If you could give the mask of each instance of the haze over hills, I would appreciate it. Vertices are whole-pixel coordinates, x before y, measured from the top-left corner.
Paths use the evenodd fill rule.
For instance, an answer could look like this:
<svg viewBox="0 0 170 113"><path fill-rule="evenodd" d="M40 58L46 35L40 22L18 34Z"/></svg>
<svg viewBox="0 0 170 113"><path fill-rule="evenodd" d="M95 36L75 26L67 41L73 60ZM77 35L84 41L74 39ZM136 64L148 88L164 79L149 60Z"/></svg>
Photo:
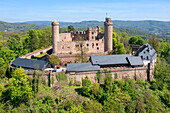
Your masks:
<svg viewBox="0 0 170 113"><path fill-rule="evenodd" d="M115 31L126 31L126 30L130 31L130 34L134 29L137 34L134 35L136 35L145 33L149 34L153 34L166 38L170 38L170 21L156 21L152 20L138 21L127 21L113 20L113 24L114 24ZM32 28L37 30L40 29L44 29L45 26L51 26L51 21L29 21L22 23L8 23L0 21L0 31L8 30L9 31L14 31L12 30L19 31L27 31ZM60 27L65 28L69 26L69 25L73 25L76 28L81 28L94 27L99 26L97 25L103 26L103 21L84 21L80 22L60 22ZM120 28L122 29L119 29Z"/></svg>

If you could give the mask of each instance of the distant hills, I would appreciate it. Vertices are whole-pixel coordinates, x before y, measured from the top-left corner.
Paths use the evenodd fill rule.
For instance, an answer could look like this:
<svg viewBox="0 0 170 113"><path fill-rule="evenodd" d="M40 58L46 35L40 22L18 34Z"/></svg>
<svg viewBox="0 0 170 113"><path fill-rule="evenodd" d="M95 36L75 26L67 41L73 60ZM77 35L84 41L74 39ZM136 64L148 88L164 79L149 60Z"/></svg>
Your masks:
<svg viewBox="0 0 170 113"><path fill-rule="evenodd" d="M44 26L42 25L31 24L25 23L9 23L1 21L0 22L0 31L14 32L19 31L25 32L31 29L39 30L40 29L44 29Z"/></svg>
<svg viewBox="0 0 170 113"><path fill-rule="evenodd" d="M147 35L153 34L158 35L165 38L170 38L170 21L155 21L151 20L141 21L127 21L113 20L113 24L114 24L115 31L125 31L134 32L142 34L149 34ZM8 23L0 21L0 31L5 31L3 30L12 31L14 30L19 31L17 30L23 31L27 31L30 29L36 29L36 30L40 29L44 29L44 26L51 26L51 21L29 21L22 23ZM103 26L103 21L83 21L81 22L58 22L60 23L60 27L65 27L65 28L70 25L72 25L76 28L81 28L94 27L99 26L97 25ZM133 31L134 30L136 31Z"/></svg>

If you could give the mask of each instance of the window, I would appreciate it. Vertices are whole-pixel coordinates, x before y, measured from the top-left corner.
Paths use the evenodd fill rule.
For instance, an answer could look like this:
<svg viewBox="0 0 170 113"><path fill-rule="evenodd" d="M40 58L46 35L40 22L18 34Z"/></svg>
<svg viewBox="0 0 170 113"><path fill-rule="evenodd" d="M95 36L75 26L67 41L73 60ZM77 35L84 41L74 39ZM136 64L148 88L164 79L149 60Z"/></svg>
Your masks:
<svg viewBox="0 0 170 113"><path fill-rule="evenodd" d="M147 60L149 60L149 57L147 55Z"/></svg>
<svg viewBox="0 0 170 113"><path fill-rule="evenodd" d="M97 50L99 50L99 47L97 47Z"/></svg>
<svg viewBox="0 0 170 113"><path fill-rule="evenodd" d="M145 50L144 53L145 55Z"/></svg>
<svg viewBox="0 0 170 113"><path fill-rule="evenodd" d="M94 43L92 43L92 48L94 48Z"/></svg>
<svg viewBox="0 0 170 113"><path fill-rule="evenodd" d="M86 45L89 46L89 44Z"/></svg>
<svg viewBox="0 0 170 113"><path fill-rule="evenodd" d="M92 35L92 40L94 38Z"/></svg>
<svg viewBox="0 0 170 113"><path fill-rule="evenodd" d="M64 45L62 45L61 48L64 49Z"/></svg>
<svg viewBox="0 0 170 113"><path fill-rule="evenodd" d="M79 44L76 44L75 47L79 47Z"/></svg>
<svg viewBox="0 0 170 113"><path fill-rule="evenodd" d="M96 46L98 46L98 43L96 43Z"/></svg>
<svg viewBox="0 0 170 113"><path fill-rule="evenodd" d="M94 32L91 33L94 34Z"/></svg>
<svg viewBox="0 0 170 113"><path fill-rule="evenodd" d="M143 56L141 56L141 59L143 59Z"/></svg>

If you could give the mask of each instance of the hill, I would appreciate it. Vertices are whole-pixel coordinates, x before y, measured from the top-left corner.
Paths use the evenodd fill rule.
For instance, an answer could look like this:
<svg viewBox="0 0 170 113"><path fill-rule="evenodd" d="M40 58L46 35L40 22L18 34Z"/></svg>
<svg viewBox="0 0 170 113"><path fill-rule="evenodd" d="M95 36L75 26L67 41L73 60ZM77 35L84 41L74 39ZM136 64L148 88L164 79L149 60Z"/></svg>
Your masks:
<svg viewBox="0 0 170 113"><path fill-rule="evenodd" d="M170 38L170 22L168 21L156 21L152 20L140 21L125 21L115 20L113 21L114 27L120 28L133 30L142 32L144 33L148 33L158 35L165 38ZM60 27L66 27L70 25L72 25L76 28L81 28L94 27L98 25L103 26L103 21L84 21L80 22L60 22ZM32 24L43 25L47 26L51 25L51 21L29 21L24 23L27 23Z"/></svg>
<svg viewBox="0 0 170 113"><path fill-rule="evenodd" d="M25 32L31 29L39 30L40 29L44 29L44 26L42 25L31 24L25 23L9 23L1 21L0 22L0 31L15 32L20 31Z"/></svg>

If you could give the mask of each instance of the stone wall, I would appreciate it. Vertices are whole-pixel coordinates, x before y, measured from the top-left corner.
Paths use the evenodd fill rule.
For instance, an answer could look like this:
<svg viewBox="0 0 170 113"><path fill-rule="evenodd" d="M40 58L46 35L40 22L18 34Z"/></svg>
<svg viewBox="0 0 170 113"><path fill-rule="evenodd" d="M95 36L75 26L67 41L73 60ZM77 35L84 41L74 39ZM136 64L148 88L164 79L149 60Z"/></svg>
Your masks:
<svg viewBox="0 0 170 113"><path fill-rule="evenodd" d="M81 52L77 50L79 49L78 48L80 47L80 42L78 41L66 41L64 42L60 41L62 42L57 42L57 54L70 53L75 54ZM102 39L98 40L90 41L84 41L83 43L84 47L88 48L87 54L88 53L103 53L104 51L104 43Z"/></svg>
<svg viewBox="0 0 170 113"><path fill-rule="evenodd" d="M27 54L19 58L23 58L30 59L35 56L42 54L45 52L46 52L52 49L52 46L49 47L41 50L38 50Z"/></svg>
<svg viewBox="0 0 170 113"><path fill-rule="evenodd" d="M111 68L107 68L107 71L110 71L112 75L113 80L115 80L115 74L117 74L117 76L116 80L120 80L124 78L129 77L130 79L143 80L147 80L147 70L148 68L146 66L144 67L133 68L129 67L123 67ZM68 73L67 76L69 77L76 78L77 81L82 81L82 78L85 78L86 74L94 84L95 80L95 77L97 72L93 71L95 72L88 72L72 73ZM150 70L151 74L150 72L151 75L150 75L153 79L153 73L152 75L153 69L152 67ZM104 68L101 70L103 77L105 76L104 69ZM104 77L103 80L104 82Z"/></svg>
<svg viewBox="0 0 170 113"><path fill-rule="evenodd" d="M57 55L60 59L61 66L62 65L68 63L75 63L75 54L59 54ZM88 55L88 59L91 57L89 56L96 55L104 55L107 53L90 53L86 54Z"/></svg>
<svg viewBox="0 0 170 113"><path fill-rule="evenodd" d="M59 36L59 41L72 41L71 34L72 33L60 33Z"/></svg>

